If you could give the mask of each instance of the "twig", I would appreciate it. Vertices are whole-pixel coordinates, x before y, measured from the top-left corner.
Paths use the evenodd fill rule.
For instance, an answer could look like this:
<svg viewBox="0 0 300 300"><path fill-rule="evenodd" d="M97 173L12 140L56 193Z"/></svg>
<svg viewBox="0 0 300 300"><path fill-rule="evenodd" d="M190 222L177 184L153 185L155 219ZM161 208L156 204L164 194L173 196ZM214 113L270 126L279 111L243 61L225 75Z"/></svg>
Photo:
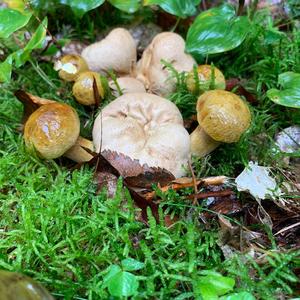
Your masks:
<svg viewBox="0 0 300 300"><path fill-rule="evenodd" d="M233 191L231 190L222 190L224 191L209 192L201 193L193 195L188 196L187 199L195 199L193 198L200 199L204 199L210 197L222 197L229 196L233 194Z"/></svg>
<svg viewBox="0 0 300 300"><path fill-rule="evenodd" d="M194 187L194 190L195 194L198 194L197 182L192 166L191 159L190 157L188 163L192 176L193 183ZM196 205L197 203L197 199L195 196L193 203L193 205Z"/></svg>
<svg viewBox="0 0 300 300"><path fill-rule="evenodd" d="M300 222L296 223L287 227L286 227L282 229L273 235L275 236L280 234L284 232L300 225Z"/></svg>
<svg viewBox="0 0 300 300"><path fill-rule="evenodd" d="M227 177L223 176L216 176L214 177L209 177L201 179L196 180L197 189L198 187L199 186L220 185L221 185L227 182ZM169 185L159 188L162 192L166 192L170 189L177 190L184 189L182 188L194 187L194 183L195 184L193 180L189 178L191 180L187 182L179 182L174 181ZM156 193L155 191L147 193L143 196L148 200L150 200L154 198Z"/></svg>
<svg viewBox="0 0 300 300"><path fill-rule="evenodd" d="M244 8L245 0L239 0L239 3L237 13L238 16L242 15L243 10Z"/></svg>

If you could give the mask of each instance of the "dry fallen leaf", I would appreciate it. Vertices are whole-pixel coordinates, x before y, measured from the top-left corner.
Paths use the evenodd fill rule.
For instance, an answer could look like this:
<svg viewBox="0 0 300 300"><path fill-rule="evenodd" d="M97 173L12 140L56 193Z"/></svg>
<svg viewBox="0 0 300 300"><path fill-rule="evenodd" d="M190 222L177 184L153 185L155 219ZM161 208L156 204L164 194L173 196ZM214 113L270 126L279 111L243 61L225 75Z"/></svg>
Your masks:
<svg viewBox="0 0 300 300"><path fill-rule="evenodd" d="M32 113L41 106L46 104L55 103L56 101L38 97L31 94L22 90L16 90L14 94L17 99L24 104L24 111L22 121L23 125L24 124Z"/></svg>

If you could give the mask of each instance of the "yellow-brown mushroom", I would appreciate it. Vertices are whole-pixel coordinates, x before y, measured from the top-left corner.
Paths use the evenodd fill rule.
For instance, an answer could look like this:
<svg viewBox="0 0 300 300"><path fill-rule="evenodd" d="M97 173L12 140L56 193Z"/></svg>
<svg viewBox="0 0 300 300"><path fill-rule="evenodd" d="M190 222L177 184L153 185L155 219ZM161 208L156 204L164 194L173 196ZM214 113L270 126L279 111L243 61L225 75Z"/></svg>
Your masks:
<svg viewBox="0 0 300 300"><path fill-rule="evenodd" d="M202 157L214 150L221 143L232 143L237 142L242 134L246 131L250 124L251 120L251 114L248 105L238 96L230 92L222 90L214 90L206 92L199 97L197 104L197 117L199 125L191 135L191 150L192 154Z"/></svg>
<svg viewBox="0 0 300 300"><path fill-rule="evenodd" d="M64 155L78 162L89 161L92 157L88 152L83 153L80 145L93 150L92 143L88 144L85 139L79 137L80 127L80 122L76 111L71 106L57 102L43 105L41 106L30 115L24 127L24 138L27 149L35 150L40 157L46 159L54 159Z"/></svg>
<svg viewBox="0 0 300 300"><path fill-rule="evenodd" d="M198 76L199 84L199 91L206 91L212 89L216 89L225 90L226 85L225 78L223 74L219 69L214 66L208 65L199 65L197 68L197 74L194 73L194 70L190 71L187 76L187 86L189 91L193 93L197 92L197 78L195 78L195 75Z"/></svg>
<svg viewBox="0 0 300 300"><path fill-rule="evenodd" d="M87 64L85 60L79 55L71 54L67 55L66 55L59 60L55 63L54 69L59 72L58 74L60 78L66 81L75 81L79 74L89 69Z"/></svg>
<svg viewBox="0 0 300 300"><path fill-rule="evenodd" d="M95 94L93 85L95 80L97 88L98 92L98 94L102 99L104 96L104 90L102 86L100 78L100 74L91 71L87 71L80 74L79 75L73 86L72 91L74 96L79 103L83 105L92 105L96 104Z"/></svg>

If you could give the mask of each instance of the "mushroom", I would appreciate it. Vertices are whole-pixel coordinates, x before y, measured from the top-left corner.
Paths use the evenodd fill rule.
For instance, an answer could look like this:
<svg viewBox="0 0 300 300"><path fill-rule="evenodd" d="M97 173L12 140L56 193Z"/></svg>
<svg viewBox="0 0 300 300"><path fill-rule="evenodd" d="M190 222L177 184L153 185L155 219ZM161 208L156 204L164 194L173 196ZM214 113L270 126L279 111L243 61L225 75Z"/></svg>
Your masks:
<svg viewBox="0 0 300 300"><path fill-rule="evenodd" d="M112 94L117 97L121 95L120 94L119 90L120 90L122 94L133 93L146 93L145 87L144 86L142 82L134 78L130 77L119 77L121 78L117 78L117 82L118 86L116 84L112 79L109 83L109 85L112 91Z"/></svg>
<svg viewBox="0 0 300 300"><path fill-rule="evenodd" d="M141 165L146 164L150 167L158 167L166 169L176 177L182 177L185 173L184 167L187 167L190 151L190 141L188 133L183 125L183 120L179 110L171 101L152 94L142 93L129 93L121 96L110 103L103 109L95 120L92 134L96 152L107 150L114 151L126 155L132 159L138 159Z"/></svg>
<svg viewBox="0 0 300 300"><path fill-rule="evenodd" d="M199 83L199 91L205 91L213 89L225 90L226 85L225 78L223 74L219 69L214 66L208 65L199 65L197 68L197 72ZM195 77L194 69L188 73L187 78L187 86L189 91L193 93L197 92L198 88L196 84L197 79Z"/></svg>
<svg viewBox="0 0 300 300"><path fill-rule="evenodd" d="M19 273L11 272L3 270L0 270L0 290L1 300L21 300L19 299L26 300L54 300L50 293L39 283L29 277Z"/></svg>
<svg viewBox="0 0 300 300"><path fill-rule="evenodd" d="M41 106L30 115L25 125L24 132L24 136L26 147L30 150L34 149L41 158L50 159L54 159L64 155L68 157L68 152L73 160L80 162L89 160L93 157L88 153L82 154L83 149L80 146L80 144L88 148L92 147L91 144L87 144L87 140L79 137L80 125L79 117L74 109L69 105L56 102L55 103L46 104ZM82 151L77 151L81 149Z"/></svg>
<svg viewBox="0 0 300 300"><path fill-rule="evenodd" d="M141 59L137 65L137 79L143 82L147 90L156 94L164 96L174 91L176 83L175 78L170 78L172 74L162 61L163 60L171 64L176 71L181 72L185 71L187 72L191 71L196 63L192 56L184 52L185 46L185 41L180 35L170 32L164 32L159 34L154 38L149 46L145 50Z"/></svg>
<svg viewBox="0 0 300 300"><path fill-rule="evenodd" d="M192 154L202 157L214 150L221 142L230 143L237 142L242 134L246 131L250 124L251 120L251 114L248 105L236 95L230 92L222 90L214 90L206 92L200 96L197 102L197 118L200 125L191 133L191 150Z"/></svg>
<svg viewBox="0 0 300 300"><path fill-rule="evenodd" d="M59 72L58 74L60 78L66 81L75 81L76 79L80 73L88 70L88 66L85 60L79 55L73 54L68 54L70 55L66 55L56 62L54 66L54 69Z"/></svg>
<svg viewBox="0 0 300 300"><path fill-rule="evenodd" d="M82 52L82 56L87 62L89 67L92 71L99 72L103 74L108 71L113 70L119 75L126 75L130 73L135 66L136 62L137 53L136 52L136 45L134 40L128 30L121 28L116 28L110 32L106 38L85 48Z"/></svg>
<svg viewBox="0 0 300 300"><path fill-rule="evenodd" d="M79 103L83 105L92 105L96 104L96 102L93 85L95 80L99 96L102 98L104 97L104 90L102 86L100 78L100 74L91 71L87 71L80 74L79 75L73 86L72 91L74 96Z"/></svg>

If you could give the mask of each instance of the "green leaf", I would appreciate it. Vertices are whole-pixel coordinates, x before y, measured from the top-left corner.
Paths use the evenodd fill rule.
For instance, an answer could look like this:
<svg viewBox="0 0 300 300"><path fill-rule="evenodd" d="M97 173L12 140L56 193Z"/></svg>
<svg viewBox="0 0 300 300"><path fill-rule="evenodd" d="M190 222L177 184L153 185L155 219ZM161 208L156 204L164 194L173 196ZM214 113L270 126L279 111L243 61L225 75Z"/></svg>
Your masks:
<svg viewBox="0 0 300 300"><path fill-rule="evenodd" d="M9 82L11 77L12 67L13 58L10 54L6 59L5 61L0 63L0 82Z"/></svg>
<svg viewBox="0 0 300 300"><path fill-rule="evenodd" d="M24 51L28 50L29 51L33 51L31 50L42 48L44 39L45 39L47 28L47 18L45 18L34 33L31 38L27 44L24 49Z"/></svg>
<svg viewBox="0 0 300 300"><path fill-rule="evenodd" d="M128 297L134 295L138 289L139 283L135 275L132 274L128 272L124 271L117 265L113 265L108 268L108 273L104 278L103 283L104 281L104 287L108 287L109 292L112 296L119 297Z"/></svg>
<svg viewBox="0 0 300 300"><path fill-rule="evenodd" d="M112 296L121 297L128 297L134 295L138 289L139 283L135 275L132 274L128 272L122 271L123 272L118 272L112 279L109 283L108 288L109 291Z"/></svg>
<svg viewBox="0 0 300 300"><path fill-rule="evenodd" d="M189 29L187 34L186 51L194 55L203 55L221 53L236 48L243 42L251 27L251 25L247 17L237 17L234 8L230 5L227 4L217 8L213 8L202 13L197 17Z"/></svg>
<svg viewBox="0 0 300 300"><path fill-rule="evenodd" d="M274 102L280 105L281 105L294 108L300 108L300 73L289 72L285 72L285 73L280 74L278 78L278 82L279 84L282 88L281 90L275 89L271 89L267 91L267 96Z"/></svg>
<svg viewBox="0 0 300 300"><path fill-rule="evenodd" d="M11 55L13 58L14 62L14 66L17 68L18 68L23 65L30 59L30 55L31 51L30 50L26 51L23 50L25 49L19 49L19 50L12 53Z"/></svg>
<svg viewBox="0 0 300 300"><path fill-rule="evenodd" d="M129 271L133 271L142 269L145 266L144 263L143 263L131 258L127 258L127 259L122 260L122 266L124 270Z"/></svg>
<svg viewBox="0 0 300 300"><path fill-rule="evenodd" d="M256 299L251 293L247 292L238 292L240 293L235 293L224 296L221 297L220 300L254 300Z"/></svg>
<svg viewBox="0 0 300 300"><path fill-rule="evenodd" d="M112 5L120 10L124 11L128 13L133 13L137 11L139 9L141 0L108 0Z"/></svg>
<svg viewBox="0 0 300 300"><path fill-rule="evenodd" d="M186 1L178 0L145 0L143 5L156 5L160 6L163 10L173 15L175 15L181 18L185 18L192 15L196 14L197 11L196 6L202 1L200 0L184 0Z"/></svg>
<svg viewBox="0 0 300 300"><path fill-rule="evenodd" d="M107 287L109 283L112 279L117 273L122 272L122 269L117 265L112 265L107 269L108 273L104 278L103 281L104 287Z"/></svg>
<svg viewBox="0 0 300 300"><path fill-rule="evenodd" d="M28 22L31 16L31 14L29 13L23 14L16 10L5 8L7 9L0 9L0 38L8 38L12 33L25 26Z"/></svg>
<svg viewBox="0 0 300 300"><path fill-rule="evenodd" d="M105 0L61 0L59 1L62 5L63 4L70 6L73 11L77 17L81 17L87 12L98 7L103 4Z"/></svg>
<svg viewBox="0 0 300 300"><path fill-rule="evenodd" d="M207 276L200 276L197 284L197 288L200 290L203 300L214 300L219 298L217 297L225 294L232 290L235 284L235 280L229 277L222 276L222 275L216 272L210 271L203 271L200 273Z"/></svg>

